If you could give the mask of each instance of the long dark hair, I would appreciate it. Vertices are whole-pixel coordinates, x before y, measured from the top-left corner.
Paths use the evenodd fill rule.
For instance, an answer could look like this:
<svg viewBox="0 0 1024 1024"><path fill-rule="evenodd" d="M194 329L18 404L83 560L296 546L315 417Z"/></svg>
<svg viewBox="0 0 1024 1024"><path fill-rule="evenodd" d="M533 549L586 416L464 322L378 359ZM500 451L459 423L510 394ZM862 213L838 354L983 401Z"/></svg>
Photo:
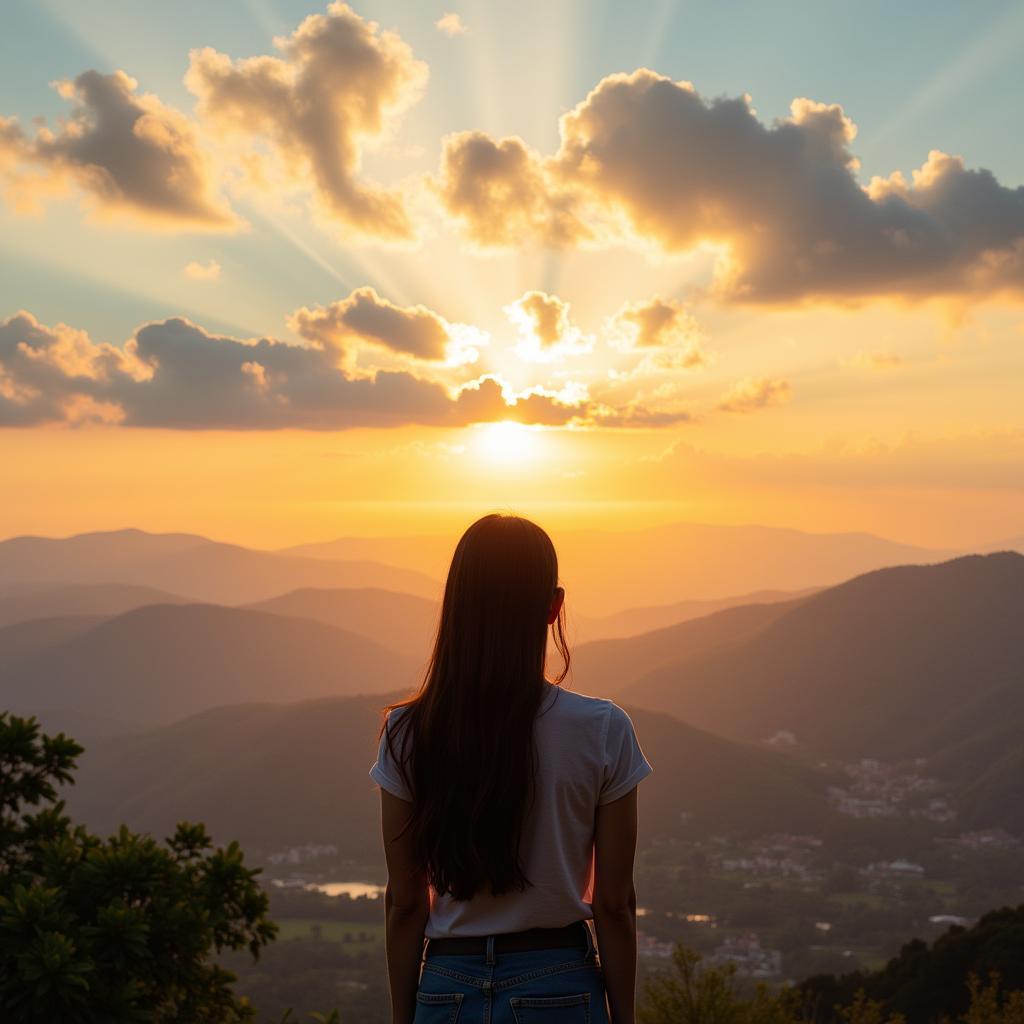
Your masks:
<svg viewBox="0 0 1024 1024"><path fill-rule="evenodd" d="M414 800L408 827L430 883L436 891L464 901L483 889L498 895L529 886L520 858L521 833L535 790L534 720L544 693L548 622L558 586L557 556L549 536L533 522L514 515L492 514L479 519L466 530L455 550L447 578L436 639L423 684L416 695L387 709L403 708L386 740ZM570 667L563 608L559 608L550 633L564 665L553 682L561 683Z"/></svg>

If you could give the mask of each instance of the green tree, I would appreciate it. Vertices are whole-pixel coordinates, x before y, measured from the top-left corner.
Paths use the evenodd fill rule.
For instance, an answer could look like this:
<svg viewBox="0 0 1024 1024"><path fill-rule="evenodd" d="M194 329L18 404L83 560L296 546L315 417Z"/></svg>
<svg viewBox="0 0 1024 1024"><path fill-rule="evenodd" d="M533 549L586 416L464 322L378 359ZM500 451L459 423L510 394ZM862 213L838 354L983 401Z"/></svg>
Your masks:
<svg viewBox="0 0 1024 1024"><path fill-rule="evenodd" d="M24 719L0 711L0 1018L5 1024L145 1022L149 1024L232 1024L253 1019L253 1010L231 990L235 976L213 961L222 950L248 950L255 959L277 931L267 917L267 899L237 844L214 849L202 825L182 823L165 845L124 828L105 840L70 822L56 787L72 782L75 761L83 748L63 735L43 736L34 718Z"/></svg>
<svg viewBox="0 0 1024 1024"><path fill-rule="evenodd" d="M798 1019L788 991L777 995L763 985L758 987L752 998L744 998L738 993L733 965L710 968L701 967L699 954L678 944L673 954L671 971L657 974L647 982L638 1010L639 1024L797 1024Z"/></svg>

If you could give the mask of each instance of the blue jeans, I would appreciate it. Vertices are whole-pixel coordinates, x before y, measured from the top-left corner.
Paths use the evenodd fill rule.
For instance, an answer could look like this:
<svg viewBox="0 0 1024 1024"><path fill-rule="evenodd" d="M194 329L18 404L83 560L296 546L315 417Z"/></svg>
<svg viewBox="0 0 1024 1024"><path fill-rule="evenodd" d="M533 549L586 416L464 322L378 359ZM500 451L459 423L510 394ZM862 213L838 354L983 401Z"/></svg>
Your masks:
<svg viewBox="0 0 1024 1024"><path fill-rule="evenodd" d="M608 1024L603 978L589 929L581 929L580 947L495 954L492 939L488 941L489 955L428 956L425 961L418 991L414 1024Z"/></svg>

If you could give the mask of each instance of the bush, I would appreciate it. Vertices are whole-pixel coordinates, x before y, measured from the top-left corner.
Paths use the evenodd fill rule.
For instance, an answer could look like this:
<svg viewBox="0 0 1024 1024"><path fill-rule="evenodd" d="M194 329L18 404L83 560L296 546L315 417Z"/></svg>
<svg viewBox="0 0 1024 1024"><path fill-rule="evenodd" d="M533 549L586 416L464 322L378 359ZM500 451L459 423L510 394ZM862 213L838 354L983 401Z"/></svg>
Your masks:
<svg viewBox="0 0 1024 1024"><path fill-rule="evenodd" d="M42 736L36 720L0 713L0 1018L7 1024L152 1022L156 1024L230 1024L253 1019L253 1009L232 993L233 975L213 961L213 954L226 950L247 950L255 958L277 931L267 917L267 899L237 844L215 850L202 825L182 823L164 845L122 827L116 835L102 840L68 819L55 787L72 782L75 760L83 748L63 735Z"/></svg>

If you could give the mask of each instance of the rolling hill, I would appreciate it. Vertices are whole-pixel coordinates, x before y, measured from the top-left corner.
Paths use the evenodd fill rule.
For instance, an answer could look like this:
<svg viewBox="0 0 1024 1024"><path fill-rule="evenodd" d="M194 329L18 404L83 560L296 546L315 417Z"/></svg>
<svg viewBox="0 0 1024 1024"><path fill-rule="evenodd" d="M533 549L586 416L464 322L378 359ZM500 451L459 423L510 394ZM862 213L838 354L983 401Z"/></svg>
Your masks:
<svg viewBox="0 0 1024 1024"><path fill-rule="evenodd" d="M7 665L0 680L0 704L17 712L34 712L51 709L107 716L136 726L162 724L222 704L392 691L410 688L418 682L416 664L358 635L319 623L248 610L196 604L147 606L104 621L30 657Z"/></svg>
<svg viewBox="0 0 1024 1024"><path fill-rule="evenodd" d="M968 557L932 566L908 566L872 572L804 599L734 645L721 646L656 669L621 693L623 701L672 713L702 727L736 739L759 740L784 729L793 732L808 752L833 757L877 756L888 760L932 755L1024 714L1024 631L1020 627L1024 593L1024 556L1012 552Z"/></svg>
<svg viewBox="0 0 1024 1024"><path fill-rule="evenodd" d="M668 604L628 608L611 615L593 618L574 614L571 621L578 641L588 642L606 639L621 639L648 633L694 619L705 617L729 608L751 605L764 605L793 601L813 593L817 587L799 591L766 590L714 600L689 600Z"/></svg>
<svg viewBox="0 0 1024 1024"><path fill-rule="evenodd" d="M784 603L747 605L726 609L710 615L627 638L600 640L580 645L572 654L571 669L573 679L589 692L616 696L657 669L678 663L742 641L784 614L798 601Z"/></svg>
<svg viewBox="0 0 1024 1024"><path fill-rule="evenodd" d="M41 585L26 592L0 597L0 627L15 623L33 620L66 616L111 616L149 604L179 603L187 600L171 593L150 587L111 583L107 584L63 584Z"/></svg>
<svg viewBox="0 0 1024 1024"><path fill-rule="evenodd" d="M413 595L372 588L346 589L328 589L304 588L249 606L255 610L316 621L357 633L387 648L422 662L427 660L439 610L438 603Z"/></svg>
<svg viewBox="0 0 1024 1024"><path fill-rule="evenodd" d="M0 627L0 673L0 693L11 667L89 630L103 621L104 616L60 616L48 619L33 619L23 622L18 622Z"/></svg>
<svg viewBox="0 0 1024 1024"><path fill-rule="evenodd" d="M238 605L265 600L302 587L376 587L437 599L439 582L421 573L367 560L327 561L274 554L183 534L151 534L137 530L123 530L58 539L25 537L0 542L0 587L27 583L50 582L104 584L112 582L158 588L192 600Z"/></svg>
<svg viewBox="0 0 1024 1024"><path fill-rule="evenodd" d="M104 832L122 823L162 836L183 818L205 821L219 840L236 838L256 852L312 841L336 843L344 856L367 859L379 858L377 793L367 774L375 754L383 697L355 697L286 704L261 704L217 708L144 734L93 743L81 758L77 784L67 794L72 812ZM632 711L639 737L656 771L642 787L644 838L677 834L685 811L703 829L757 833L776 830L816 829L829 815L821 776L782 755L717 738L659 713Z"/></svg>
<svg viewBox="0 0 1024 1024"><path fill-rule="evenodd" d="M40 581L57 582L101 582L124 581L122 573L150 560L173 555L211 542L200 536L189 534L152 534L135 528L111 531L91 532L60 538L29 536L14 537L0 542L0 586Z"/></svg>

